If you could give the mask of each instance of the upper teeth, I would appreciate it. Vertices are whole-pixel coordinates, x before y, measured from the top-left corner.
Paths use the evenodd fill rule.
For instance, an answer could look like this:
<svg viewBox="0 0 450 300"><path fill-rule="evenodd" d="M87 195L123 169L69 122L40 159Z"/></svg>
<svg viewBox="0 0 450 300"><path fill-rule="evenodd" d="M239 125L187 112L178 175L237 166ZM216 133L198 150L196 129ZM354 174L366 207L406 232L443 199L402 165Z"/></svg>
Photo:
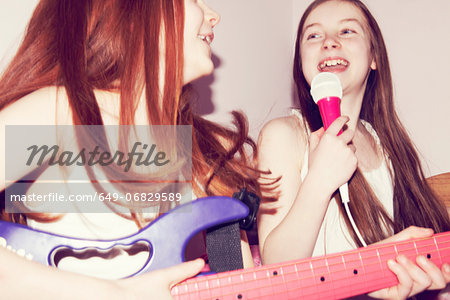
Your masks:
<svg viewBox="0 0 450 300"><path fill-rule="evenodd" d="M340 59L336 59L334 60L327 60L320 64L320 68L323 68L327 66L331 66L342 65L347 66L348 64L348 62L344 60Z"/></svg>
<svg viewBox="0 0 450 300"><path fill-rule="evenodd" d="M198 35L199 38L205 41L209 44L211 43L211 38L208 34L208 36L202 35Z"/></svg>

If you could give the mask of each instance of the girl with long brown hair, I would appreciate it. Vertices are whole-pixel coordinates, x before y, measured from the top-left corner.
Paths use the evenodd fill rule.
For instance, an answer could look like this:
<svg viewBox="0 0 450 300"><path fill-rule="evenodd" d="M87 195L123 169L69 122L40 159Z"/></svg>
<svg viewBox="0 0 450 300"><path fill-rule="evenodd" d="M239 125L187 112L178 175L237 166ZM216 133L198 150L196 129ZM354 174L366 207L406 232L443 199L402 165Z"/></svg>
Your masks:
<svg viewBox="0 0 450 300"><path fill-rule="evenodd" d="M220 195L230 196L243 187L258 194L256 175L249 167L251 158L244 144L255 150L255 145L247 136L246 121L240 113L234 113L237 132L204 119L193 112L189 96L190 82L213 71L210 45L214 37L213 28L219 21L219 15L205 4L204 0L105 0L41 0L34 12L19 50L0 79L0 100L1 140L5 141L5 125L192 125L192 189L195 196ZM170 299L170 287L182 280L198 273L204 264L202 259L128 279L109 281L44 267L24 260L0 247L0 286L2 297L17 299L35 297L74 299L87 298L104 299ZM48 213L7 213L2 202L2 220L24 223L33 228L81 238L111 239L134 233L167 209L159 202L152 218L130 205L128 213L89 214L75 213L60 214ZM47 167L37 179L56 176L65 186L69 184L64 168ZM11 185L11 175L5 180L5 146L2 141L0 190ZM27 173L19 168L9 171L17 181ZM96 173L86 167L87 179L96 182ZM128 151L126 140L123 136L116 147ZM98 184L94 184L90 191L109 191ZM130 174L154 179L153 175L136 172ZM54 145L61 141L47 136ZM243 235L243 250L249 248ZM123 191L124 187L117 183L115 188ZM27 190L32 192L36 183Z"/></svg>
<svg viewBox="0 0 450 300"><path fill-rule="evenodd" d="M394 109L392 83L386 48L378 25L366 6L360 0L316 0L311 3L303 15L299 24L295 48L294 75L299 107L293 110L292 116L273 120L264 127L259 138L258 169L270 171L273 177L280 179L273 191L266 194L266 200L260 210L258 225L260 246L263 262L269 263L339 252L363 246L343 207L338 188L348 181L350 195L350 210L364 241L369 244L385 240L429 236L434 232L441 232L450 230L450 222L445 207L435 196L425 181L417 153ZM449 266L444 264L442 271L422 257L417 257L417 265L400 255L396 261L390 262L390 267L398 276L400 284L396 287L375 292L371 296L391 298L406 298L427 289L442 289L450 279ZM311 80L321 72L331 72L337 75L342 83L343 93L341 104L342 115L325 132L319 111L310 94Z"/></svg>

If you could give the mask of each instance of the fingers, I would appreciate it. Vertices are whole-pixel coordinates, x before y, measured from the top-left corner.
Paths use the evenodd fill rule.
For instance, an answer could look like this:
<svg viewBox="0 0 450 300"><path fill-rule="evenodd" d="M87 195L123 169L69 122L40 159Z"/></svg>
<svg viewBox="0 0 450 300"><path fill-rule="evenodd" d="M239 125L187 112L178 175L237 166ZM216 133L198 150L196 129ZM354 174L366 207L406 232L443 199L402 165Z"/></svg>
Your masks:
<svg viewBox="0 0 450 300"><path fill-rule="evenodd" d="M441 270L444 277L444 279L447 284L450 283L450 264L446 263L441 266Z"/></svg>
<svg viewBox="0 0 450 300"><path fill-rule="evenodd" d="M406 299L410 294L413 288L413 280L410 276L405 268L400 262L393 260L389 260L388 265L389 269L396 275L400 283L395 287L387 290L389 295L385 298L391 298Z"/></svg>
<svg viewBox="0 0 450 300"><path fill-rule="evenodd" d="M399 283L397 286L380 290L370 294L372 296L377 298L394 299L405 299L423 291L431 286L433 282L431 276L411 261L404 255L399 255L396 260L388 260L387 264L390 270L397 276Z"/></svg>
<svg viewBox="0 0 450 300"><path fill-rule="evenodd" d="M445 288L447 283L450 281L450 265L446 264L442 265L442 271L432 262L421 255L416 257L416 265L404 255L399 255L396 260L389 260L388 263L389 269L397 276L399 283L397 286L372 293L371 295L375 297L386 298L405 299L426 290L436 290Z"/></svg>
<svg viewBox="0 0 450 300"><path fill-rule="evenodd" d="M434 232L433 229L427 228L418 227L414 226L411 226L394 235L379 242L377 243L380 243L397 242L415 238L421 238L428 237L432 236Z"/></svg>
<svg viewBox="0 0 450 300"><path fill-rule="evenodd" d="M397 258L397 262L402 265L413 282L412 285L409 296L414 295L418 293L423 291L431 286L433 282L431 276L427 272L417 265L415 264L404 255L399 255ZM440 271L435 265L430 262L425 262L422 260L427 260L422 256L417 257L422 264L427 264L428 269L432 269L431 268L433 264L436 268L438 273L440 273ZM436 278L439 275L434 274Z"/></svg>
<svg viewBox="0 0 450 300"><path fill-rule="evenodd" d="M414 226L410 226L399 233L400 234L406 239L419 238L423 238L432 236L434 234L434 230L430 228L426 228Z"/></svg>
<svg viewBox="0 0 450 300"><path fill-rule="evenodd" d="M351 147L352 151L353 149L357 150L356 149L351 143L353 139L354 135L354 131L350 129L346 129L339 137L340 141L341 139L343 143L350 147Z"/></svg>
<svg viewBox="0 0 450 300"><path fill-rule="evenodd" d="M348 147L354 152L352 153L356 153L356 148L353 144L349 144Z"/></svg>
<svg viewBox="0 0 450 300"><path fill-rule="evenodd" d="M320 140L325 133L332 136L337 136L338 134L349 120L349 117L345 116L341 116L335 120L325 132L323 127L318 130L313 132L310 136L310 141L309 139L310 147L313 151L319 143ZM346 129L340 136L339 134L339 139L343 141L345 144L349 144L352 140L354 135L354 130ZM356 150L353 145L349 145L354 153Z"/></svg>
<svg viewBox="0 0 450 300"><path fill-rule="evenodd" d="M344 130L344 126L348 123L349 119L349 117L345 116L341 116L335 120L325 132L325 134L328 134L334 136L338 136L339 132L343 131L342 132L338 138L344 143L348 146L352 142L354 135L354 131L348 128ZM352 144L351 146L352 150L356 150Z"/></svg>
<svg viewBox="0 0 450 300"><path fill-rule="evenodd" d="M190 261L162 270L164 272L167 279L170 284L170 288L182 281L186 279L194 276L199 273L204 266L204 260L199 258L195 260Z"/></svg>
<svg viewBox="0 0 450 300"><path fill-rule="evenodd" d="M406 299L410 295L413 288L413 279L409 276L408 272L401 264L394 260L390 258L387 262L389 269L397 276L399 283L398 285L392 287L386 288L370 293L369 295L374 298L385 299Z"/></svg>
<svg viewBox="0 0 450 300"><path fill-rule="evenodd" d="M444 273L444 270L441 273L441 270L432 262L423 256L421 255L416 258L416 262L419 267L428 275L430 279L430 284L426 287L431 290L440 289L446 288L445 287L447 283ZM444 266L443 267L442 269L444 269Z"/></svg>
<svg viewBox="0 0 450 300"><path fill-rule="evenodd" d="M318 130L311 133L309 140L310 147L311 151L315 149L319 143L320 142L320 138L323 136L324 132L324 131L323 127Z"/></svg>
<svg viewBox="0 0 450 300"><path fill-rule="evenodd" d="M326 133L330 134L331 135L337 136L340 131L343 130L344 125L349 121L349 117L347 116L340 116L330 125L326 131Z"/></svg>

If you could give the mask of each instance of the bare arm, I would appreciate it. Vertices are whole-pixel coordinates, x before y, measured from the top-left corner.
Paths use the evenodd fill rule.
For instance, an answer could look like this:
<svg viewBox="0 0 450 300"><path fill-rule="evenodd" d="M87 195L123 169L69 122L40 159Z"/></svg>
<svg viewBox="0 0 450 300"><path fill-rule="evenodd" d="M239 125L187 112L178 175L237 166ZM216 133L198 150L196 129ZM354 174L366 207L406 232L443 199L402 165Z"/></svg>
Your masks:
<svg viewBox="0 0 450 300"><path fill-rule="evenodd" d="M5 299L30 299L30 297L45 297L47 299L81 299L93 296L93 298L104 299L111 297L110 299L114 299L115 295L119 292L119 288L111 281L101 280L79 275L72 273L61 271L32 262L26 260L0 246L0 288L2 295Z"/></svg>
<svg viewBox="0 0 450 300"><path fill-rule="evenodd" d="M271 170L271 177L282 177L277 187L269 196L273 196L277 201L264 203L260 210L258 226L261 253L264 264L272 263L311 256L330 199L334 191L342 184L348 180L356 168L356 158L352 149L347 145L353 136L353 132L348 131L337 138L337 133L349 119L342 116L324 135L322 130L313 134L310 139L309 170L303 182L300 174L307 145L304 130L294 117L275 120L267 124L260 134L258 143L259 147L258 168L262 170Z"/></svg>
<svg viewBox="0 0 450 300"><path fill-rule="evenodd" d="M0 287L2 298L9 299L28 299L32 298L59 299L103 299L107 300L142 299L156 299L160 300L171 299L170 288L177 283L198 273L204 265L203 260L199 259L181 264L170 268L155 271L131 278L120 280L105 280L76 274L41 265L37 263L28 261L0 246Z"/></svg>
<svg viewBox="0 0 450 300"><path fill-rule="evenodd" d="M66 96L64 90L53 87L47 87L34 92L22 98L0 111L0 191L13 182L19 179L29 172L33 170L33 166L27 166L22 162L7 170L6 169L5 155L6 149L6 126L11 125L26 125L30 126L39 125L72 125L72 120ZM57 145L56 135L48 135L42 134L37 137L42 145ZM23 140L13 136L15 145L15 149L26 149L30 144ZM5 171L8 171L8 178L9 182L6 182Z"/></svg>

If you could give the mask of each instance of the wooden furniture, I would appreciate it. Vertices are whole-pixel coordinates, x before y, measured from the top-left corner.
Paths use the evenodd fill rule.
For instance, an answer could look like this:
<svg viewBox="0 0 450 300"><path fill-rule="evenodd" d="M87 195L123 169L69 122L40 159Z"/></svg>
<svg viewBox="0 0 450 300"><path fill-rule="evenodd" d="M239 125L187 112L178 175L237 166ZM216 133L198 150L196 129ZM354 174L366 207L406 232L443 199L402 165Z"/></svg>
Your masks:
<svg viewBox="0 0 450 300"><path fill-rule="evenodd" d="M439 174L430 177L426 179L430 186L438 197L444 202L448 210L450 211L450 172Z"/></svg>

